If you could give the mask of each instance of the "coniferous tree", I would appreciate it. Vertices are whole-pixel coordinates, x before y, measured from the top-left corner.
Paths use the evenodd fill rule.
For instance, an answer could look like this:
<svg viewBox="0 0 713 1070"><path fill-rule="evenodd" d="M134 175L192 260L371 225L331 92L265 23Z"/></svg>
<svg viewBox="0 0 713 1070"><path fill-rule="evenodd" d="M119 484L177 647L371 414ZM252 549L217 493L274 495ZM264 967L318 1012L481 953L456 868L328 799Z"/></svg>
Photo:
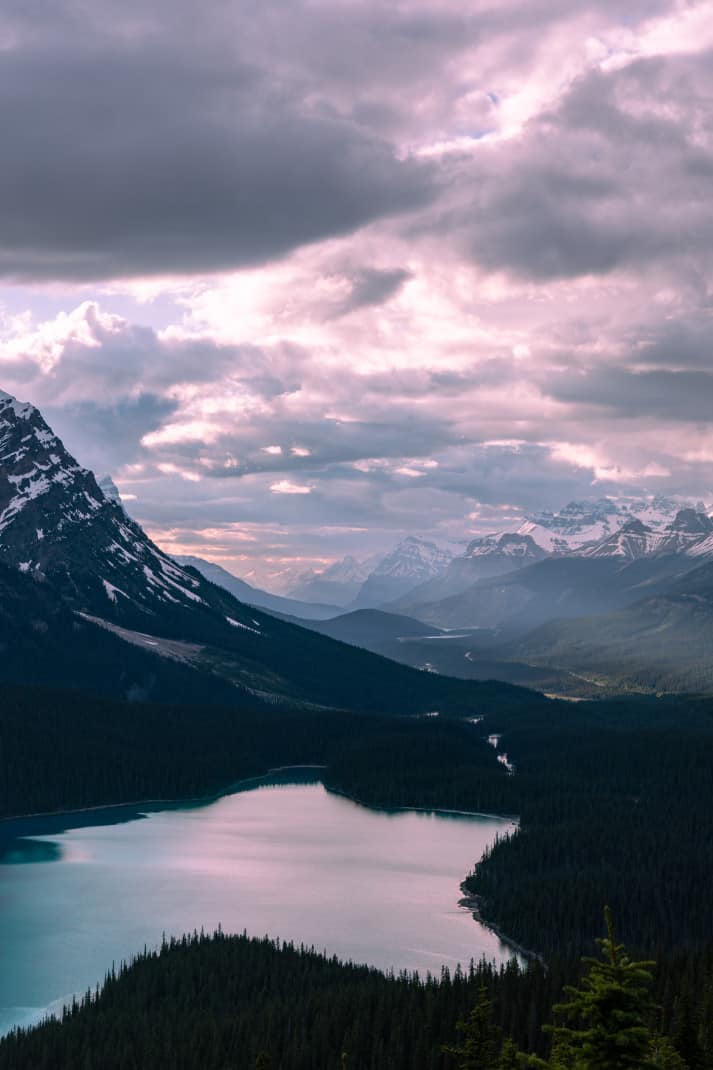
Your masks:
<svg viewBox="0 0 713 1070"><path fill-rule="evenodd" d="M650 992L653 963L632 961L626 953L625 948L615 940L611 912L605 908L607 936L597 941L603 957L582 959L589 969L579 988L568 986L564 989L568 1001L554 1006L555 1016L569 1023L550 1027L558 1043L558 1057L561 1063L568 1058L567 1049L572 1050L574 1070L647 1070L654 1065L651 1056L651 1035L647 1024L654 1007Z"/></svg>
<svg viewBox="0 0 713 1070"><path fill-rule="evenodd" d="M700 1023L697 1005L688 979L684 978L679 992L674 1002L674 1009L671 1039L674 1047L690 1070L701 1070L704 1066L704 1055L699 1036Z"/></svg>
<svg viewBox="0 0 713 1070"><path fill-rule="evenodd" d="M651 1057L652 1065L658 1070L690 1070L688 1065L677 1051L667 1036L657 1036L653 1038L651 1046Z"/></svg>
<svg viewBox="0 0 713 1070"><path fill-rule="evenodd" d="M467 1019L457 1023L457 1028L463 1035L462 1045L444 1047L444 1051L458 1058L458 1070L497 1070L500 1041L499 1031L492 1021L492 1004L485 985L481 984L476 1002Z"/></svg>
<svg viewBox="0 0 713 1070"><path fill-rule="evenodd" d="M511 1039L507 1038L503 1043L497 1064L497 1070L520 1070L522 1063L517 1047Z"/></svg>

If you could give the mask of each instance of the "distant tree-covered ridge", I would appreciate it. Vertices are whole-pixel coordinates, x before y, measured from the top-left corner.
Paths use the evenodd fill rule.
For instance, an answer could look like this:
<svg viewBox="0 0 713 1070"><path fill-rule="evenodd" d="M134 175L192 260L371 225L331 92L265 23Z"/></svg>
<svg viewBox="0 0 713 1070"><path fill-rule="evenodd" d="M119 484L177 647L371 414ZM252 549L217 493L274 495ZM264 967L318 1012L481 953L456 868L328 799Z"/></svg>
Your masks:
<svg viewBox="0 0 713 1070"><path fill-rule="evenodd" d="M381 754L426 755L434 747L432 758L414 777L408 804L419 805L439 782L444 807L454 800L471 805L485 789L478 786L493 783L482 801L507 804L506 778L481 733L462 720L362 714L328 710L285 710L276 706L245 709L216 705L123 703L70 691L5 685L0 696L0 817L66 810L144 800L177 799L215 795L243 778L261 775L276 766L319 763L336 768L331 784L339 789L339 769L350 767L352 748L357 756L364 744ZM450 757L457 754L463 771L462 784L447 792Z"/></svg>

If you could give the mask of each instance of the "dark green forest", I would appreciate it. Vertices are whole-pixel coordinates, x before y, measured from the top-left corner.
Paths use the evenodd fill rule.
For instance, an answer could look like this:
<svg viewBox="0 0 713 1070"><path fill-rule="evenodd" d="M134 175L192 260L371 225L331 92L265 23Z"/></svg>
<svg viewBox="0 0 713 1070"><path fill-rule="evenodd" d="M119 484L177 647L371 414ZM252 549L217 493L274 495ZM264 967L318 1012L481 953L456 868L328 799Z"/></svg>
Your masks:
<svg viewBox="0 0 713 1070"><path fill-rule="evenodd" d="M5 685L0 700L0 817L144 800L171 799L212 795L243 779L280 765L320 763L351 766L363 744L396 758L401 751L424 756L436 749L412 786L410 803L418 805L436 787L447 805L448 755L459 754L470 786L493 781L489 798L497 798L497 788L507 789L493 752L471 725L459 720L379 715L328 710L291 710L267 705L249 710L214 704L196 705L124 703L68 691ZM498 684L483 690L484 709L507 703L512 691L518 706L530 701L529 693L506 688L498 701Z"/></svg>

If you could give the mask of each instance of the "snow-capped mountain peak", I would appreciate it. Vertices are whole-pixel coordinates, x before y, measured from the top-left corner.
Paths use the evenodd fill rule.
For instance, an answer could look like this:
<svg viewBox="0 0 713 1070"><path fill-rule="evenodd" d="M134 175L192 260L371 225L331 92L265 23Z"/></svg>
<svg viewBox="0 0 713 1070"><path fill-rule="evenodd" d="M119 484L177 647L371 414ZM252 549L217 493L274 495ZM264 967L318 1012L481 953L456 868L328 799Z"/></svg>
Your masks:
<svg viewBox="0 0 713 1070"><path fill-rule="evenodd" d="M656 551L661 540L661 536L656 533L638 518L632 518L624 523L618 530L600 540L579 549L578 556L593 558L609 557L633 560L649 554Z"/></svg>
<svg viewBox="0 0 713 1070"><path fill-rule="evenodd" d="M432 578L444 572L451 560L453 555L435 544L415 536L408 536L403 540L388 554L384 557L373 571L372 575L380 577L387 576L397 578L412 579L419 582Z"/></svg>
<svg viewBox="0 0 713 1070"><path fill-rule="evenodd" d="M529 531L524 531L520 528L517 532L500 532L487 535L471 540L463 556L469 559L495 555L534 561L542 559L546 554L542 547L535 541Z"/></svg>
<svg viewBox="0 0 713 1070"><path fill-rule="evenodd" d="M58 584L68 599L80 609L102 616L121 616L122 612L155 616L168 609L208 604L204 583L163 553L124 511L120 503L104 493L92 472L80 466L46 423L38 409L3 392L0 396L0 562Z"/></svg>
<svg viewBox="0 0 713 1070"><path fill-rule="evenodd" d="M557 512L544 512L532 515L519 530L532 536L537 543L549 552L562 553L575 552L588 545L593 545L615 535L629 522L638 520L654 532L664 531L675 519L679 511L690 508L690 503L677 501L662 495L651 497L639 497L603 498L592 501L573 501Z"/></svg>
<svg viewBox="0 0 713 1070"><path fill-rule="evenodd" d="M36 533L43 528L35 524L34 519L37 509L28 510L28 506L42 500L41 509L51 509L53 501L72 495L74 512L79 520L100 509L103 496L91 474L80 467L66 451L61 442L51 431L36 408L27 403L20 402L3 391L0 395L0 539L11 527L17 530L16 541L24 537L29 546L40 538Z"/></svg>
<svg viewBox="0 0 713 1070"><path fill-rule="evenodd" d="M625 560L633 560L646 556L663 555L707 556L713 548L713 521L705 514L688 507L678 511L666 526L657 530L637 517L633 517L624 523L619 530L601 540L581 547L577 552L578 556L594 558L601 557L619 557Z"/></svg>
<svg viewBox="0 0 713 1070"><path fill-rule="evenodd" d="M334 582L348 583L363 582L369 574L369 565L351 555L347 556L329 566L319 574L321 578Z"/></svg>
<svg viewBox="0 0 713 1070"><path fill-rule="evenodd" d="M669 530L683 533L694 536L709 535L713 530L713 521L705 512L692 508L686 508L679 511L669 527Z"/></svg>

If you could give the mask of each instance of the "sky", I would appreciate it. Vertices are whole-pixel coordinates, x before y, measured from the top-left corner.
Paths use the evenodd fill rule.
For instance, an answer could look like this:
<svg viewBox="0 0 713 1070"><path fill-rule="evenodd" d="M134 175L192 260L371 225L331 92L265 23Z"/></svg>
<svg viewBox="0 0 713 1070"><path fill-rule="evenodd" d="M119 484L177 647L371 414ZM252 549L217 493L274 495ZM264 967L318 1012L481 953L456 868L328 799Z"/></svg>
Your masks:
<svg viewBox="0 0 713 1070"><path fill-rule="evenodd" d="M218 0L209 6L190 0L7 0L0 12L0 137L0 387L37 405L82 464L114 477L130 510L165 549L209 557L264 585L350 553L364 558L413 533L455 549L476 532L514 527L528 512L559 507L573 498L663 493L711 501L713 492L713 3L658 0L468 0Z"/></svg>

